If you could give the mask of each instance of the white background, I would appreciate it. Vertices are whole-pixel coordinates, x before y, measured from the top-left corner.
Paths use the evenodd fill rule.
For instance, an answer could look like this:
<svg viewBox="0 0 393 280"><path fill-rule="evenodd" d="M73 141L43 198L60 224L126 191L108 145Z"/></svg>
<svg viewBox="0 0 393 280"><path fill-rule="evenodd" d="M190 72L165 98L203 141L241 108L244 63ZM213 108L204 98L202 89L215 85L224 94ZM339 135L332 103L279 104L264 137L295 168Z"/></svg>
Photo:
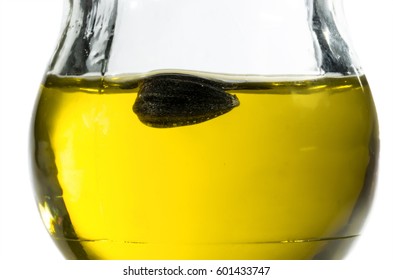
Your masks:
<svg viewBox="0 0 393 280"><path fill-rule="evenodd" d="M0 0L0 149L0 211L0 279L22 279L26 277L45 279L65 279L71 277L78 279L85 277L100 279L122 279L122 268L131 265L145 265L159 267L164 265L214 268L222 262L81 262L65 261L49 238L39 217L34 200L28 166L28 137L30 118L38 87L58 38L63 8L63 0ZM257 265L271 264L270 279L324 279L365 276L370 277L391 275L391 267L393 263L393 167L393 124L393 85L393 0L360 1L356 0L343 0L352 41L373 92L379 116L381 145L379 180L373 207L361 237L345 260L341 261L285 262L257 262ZM239 263L228 262L234 266ZM207 279L217 279L212 276ZM191 277L185 279L197 279Z"/></svg>

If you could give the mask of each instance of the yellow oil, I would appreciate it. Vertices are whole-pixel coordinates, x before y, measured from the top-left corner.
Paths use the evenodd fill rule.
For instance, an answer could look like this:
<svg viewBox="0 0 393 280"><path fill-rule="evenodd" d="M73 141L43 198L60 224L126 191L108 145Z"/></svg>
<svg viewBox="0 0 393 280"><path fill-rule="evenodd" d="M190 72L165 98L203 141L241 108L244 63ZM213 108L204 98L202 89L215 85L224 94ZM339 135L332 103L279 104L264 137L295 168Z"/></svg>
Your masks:
<svg viewBox="0 0 393 280"><path fill-rule="evenodd" d="M52 237L67 258L75 259L304 259L341 258L359 233L371 200L378 147L378 130L375 110L366 77L320 77L310 78L278 77L249 82L232 81L228 93L236 96L241 104L229 112L213 119L192 125L167 128L153 128L142 123L132 109L143 77L124 76L105 78L85 78L48 76L42 85L33 120L33 135L32 156L37 200L43 221Z"/></svg>

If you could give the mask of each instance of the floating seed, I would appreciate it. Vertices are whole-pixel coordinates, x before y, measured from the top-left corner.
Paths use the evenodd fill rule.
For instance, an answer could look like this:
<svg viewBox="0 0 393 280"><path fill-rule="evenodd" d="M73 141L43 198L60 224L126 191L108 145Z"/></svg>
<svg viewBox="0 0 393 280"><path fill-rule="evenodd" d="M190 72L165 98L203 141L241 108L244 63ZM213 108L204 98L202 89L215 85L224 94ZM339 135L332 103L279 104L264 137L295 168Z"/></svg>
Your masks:
<svg viewBox="0 0 393 280"><path fill-rule="evenodd" d="M148 126L160 128L167 128L197 124L215 118L228 112L240 104L237 97L228 93L223 90L224 84L219 82L190 75L182 74L159 74L147 78L142 81L138 95L133 107L133 110L137 115L141 122Z"/></svg>

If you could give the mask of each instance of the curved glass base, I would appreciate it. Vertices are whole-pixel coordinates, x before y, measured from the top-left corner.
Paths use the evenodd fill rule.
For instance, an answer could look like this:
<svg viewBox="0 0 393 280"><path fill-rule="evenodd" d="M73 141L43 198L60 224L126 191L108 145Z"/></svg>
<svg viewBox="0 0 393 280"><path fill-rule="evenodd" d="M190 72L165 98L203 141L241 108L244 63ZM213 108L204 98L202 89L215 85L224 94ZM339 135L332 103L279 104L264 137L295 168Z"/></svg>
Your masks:
<svg viewBox="0 0 393 280"><path fill-rule="evenodd" d="M338 259L344 258L357 236L349 236L340 238L329 238L317 240L303 240L253 243L191 244L157 243L119 242L115 242L107 240L84 241L53 239L61 250L67 259L97 259L120 260L279 260Z"/></svg>

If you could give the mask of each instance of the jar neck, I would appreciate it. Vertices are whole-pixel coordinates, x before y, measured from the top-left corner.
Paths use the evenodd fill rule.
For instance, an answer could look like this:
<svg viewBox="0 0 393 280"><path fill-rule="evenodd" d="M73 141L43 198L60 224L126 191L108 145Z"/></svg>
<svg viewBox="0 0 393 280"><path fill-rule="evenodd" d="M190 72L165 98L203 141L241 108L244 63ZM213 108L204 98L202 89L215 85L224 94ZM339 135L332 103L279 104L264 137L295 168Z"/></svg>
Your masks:
<svg viewBox="0 0 393 280"><path fill-rule="evenodd" d="M239 73L256 74L290 74L311 73L319 75L332 72L346 75L359 74L361 70L348 43L344 21L341 0L261 0L229 1L201 0L195 1L185 0L66 0L66 18L62 35L47 72L58 75L83 75L88 74L101 75L117 73L138 73L160 69L172 69L197 70L210 72L235 73L239 64L243 67ZM206 67L207 62L212 66Z"/></svg>
<svg viewBox="0 0 393 280"><path fill-rule="evenodd" d="M308 16L310 28L314 37L314 49L319 68L325 72L330 72L339 73L347 75L355 74L359 71L359 67L355 65L355 59L352 54L348 43L348 38L344 38L345 36L346 27L344 23L344 16L342 2L341 0L306 0L308 8L309 14Z"/></svg>
<svg viewBox="0 0 393 280"><path fill-rule="evenodd" d="M49 71L61 75L82 75L88 73L99 73L104 74L107 70L107 64L109 57L115 29L118 5L118 0L65 0L66 19L60 41L58 45L49 67Z"/></svg>

